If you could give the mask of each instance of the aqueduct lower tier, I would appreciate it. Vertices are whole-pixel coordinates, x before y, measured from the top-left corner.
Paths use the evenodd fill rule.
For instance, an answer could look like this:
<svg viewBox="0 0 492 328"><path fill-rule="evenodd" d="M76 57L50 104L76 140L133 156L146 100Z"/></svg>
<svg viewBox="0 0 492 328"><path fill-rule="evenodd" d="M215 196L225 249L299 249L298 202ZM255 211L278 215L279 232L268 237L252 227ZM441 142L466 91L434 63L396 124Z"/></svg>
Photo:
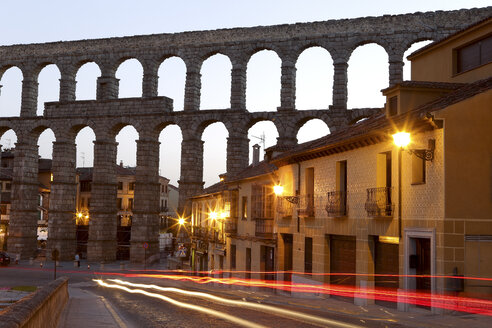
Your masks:
<svg viewBox="0 0 492 328"><path fill-rule="evenodd" d="M142 242L150 243L147 253L151 257L158 254L158 192L159 132L168 124L178 124L183 132L180 187L180 207L186 198L202 189L203 147L200 134L209 123L223 122L229 132L227 144L227 172L234 173L248 165L248 128L260 120L272 120L279 131L278 145L296 144L297 129L309 119L318 118L324 121L332 131L348 127L350 123L379 109L346 110L347 96L347 63L352 51L359 45L374 42L385 48L389 58L389 85L402 81L403 53L412 43L426 39L439 40L492 14L492 7L477 9L362 18L266 27L242 28L129 37L0 47L0 76L11 66L19 67L23 74L21 116L0 119L0 133L12 128L18 136L15 153L8 249L24 258L32 257L36 251L38 136L44 129L51 128L56 138L53 148L53 179L50 202L49 247L61 250L61 259L72 259L75 252L75 226L74 219L76 191L75 165L76 161L75 135L86 125L95 131L94 162L88 256L91 261L114 260L116 252L116 199L117 187L114 167L116 160L116 134L124 125L133 125L139 134L137 149L137 168L134 217L132 224L131 261L143 260ZM333 103L329 110L295 111L295 62L301 51L312 46L320 46L330 51L334 64ZM281 105L276 112L247 112L246 107L246 66L251 55L262 49L274 50L281 58ZM231 108L226 110L200 110L200 66L205 59L217 52L228 56L232 61ZM171 99L157 96L157 73L160 61L171 56L181 57L186 65L185 104L183 112L173 112ZM118 99L118 82L115 72L119 64L129 58L138 58L144 69L142 98ZM43 116L36 116L38 86L37 79L40 69L49 64L56 64L61 72L59 102L46 104ZM97 101L75 101L75 76L78 68L86 62L96 62L102 71L97 83Z"/></svg>

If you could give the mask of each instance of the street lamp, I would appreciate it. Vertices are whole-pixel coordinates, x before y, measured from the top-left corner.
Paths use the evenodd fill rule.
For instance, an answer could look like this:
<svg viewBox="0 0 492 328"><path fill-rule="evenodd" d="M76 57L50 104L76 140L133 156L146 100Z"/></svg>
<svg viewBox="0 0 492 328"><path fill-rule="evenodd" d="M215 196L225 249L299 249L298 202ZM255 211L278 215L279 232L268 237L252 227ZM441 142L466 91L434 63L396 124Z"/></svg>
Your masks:
<svg viewBox="0 0 492 328"><path fill-rule="evenodd" d="M179 217L178 222L179 225L183 226L185 223L185 219L181 217Z"/></svg>
<svg viewBox="0 0 492 328"><path fill-rule="evenodd" d="M281 196L283 194L284 188L284 187L279 184L278 184L274 186L273 189L276 196Z"/></svg>

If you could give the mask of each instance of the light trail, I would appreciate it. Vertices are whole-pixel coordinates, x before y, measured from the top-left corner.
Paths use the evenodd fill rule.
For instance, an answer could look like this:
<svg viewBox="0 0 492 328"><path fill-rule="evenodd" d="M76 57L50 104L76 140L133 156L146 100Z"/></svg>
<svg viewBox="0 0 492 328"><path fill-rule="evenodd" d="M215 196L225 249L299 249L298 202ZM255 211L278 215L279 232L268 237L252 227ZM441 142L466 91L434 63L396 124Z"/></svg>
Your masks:
<svg viewBox="0 0 492 328"><path fill-rule="evenodd" d="M328 319L299 312L284 309L268 305L228 299L220 297L207 293L189 291L172 287L163 287L152 284L138 284L120 280L121 279L107 279L111 281L128 286L149 289L155 289L164 292L172 292L211 300L231 306L236 306L250 308L264 312L270 313L272 312L304 322L328 325L332 327L351 328L357 328L361 326L349 324L334 320Z"/></svg>
<svg viewBox="0 0 492 328"><path fill-rule="evenodd" d="M134 294L134 293L146 295L146 296L160 299L176 306L200 312L217 317L221 319L229 321L233 323L244 327L253 328L266 328L266 326L261 325L227 314L214 310L191 304L182 302L176 300L163 295L154 293L150 293L144 290L136 289L130 289L126 287L120 285L108 284L99 279L92 279L100 285L109 288L113 288L123 290L130 293Z"/></svg>

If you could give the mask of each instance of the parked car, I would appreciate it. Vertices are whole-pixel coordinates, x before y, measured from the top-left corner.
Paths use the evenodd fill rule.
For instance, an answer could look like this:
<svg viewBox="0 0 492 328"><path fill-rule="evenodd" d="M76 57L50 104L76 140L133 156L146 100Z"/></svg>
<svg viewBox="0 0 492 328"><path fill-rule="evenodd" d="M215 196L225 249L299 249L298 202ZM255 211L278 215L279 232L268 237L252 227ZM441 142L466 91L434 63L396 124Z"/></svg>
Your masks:
<svg viewBox="0 0 492 328"><path fill-rule="evenodd" d="M9 255L6 252L0 251L0 265L6 265L10 264L11 259Z"/></svg>

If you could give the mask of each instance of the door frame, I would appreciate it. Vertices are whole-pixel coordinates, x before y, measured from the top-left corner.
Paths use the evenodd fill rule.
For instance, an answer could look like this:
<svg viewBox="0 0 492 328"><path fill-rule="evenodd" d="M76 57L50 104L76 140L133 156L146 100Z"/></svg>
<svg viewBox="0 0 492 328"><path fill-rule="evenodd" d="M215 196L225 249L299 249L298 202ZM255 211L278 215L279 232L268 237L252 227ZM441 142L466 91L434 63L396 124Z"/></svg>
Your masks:
<svg viewBox="0 0 492 328"><path fill-rule="evenodd" d="M408 291L410 287L410 280L408 275L412 274L410 271L410 263L411 245L415 242L411 239L423 238L430 239L430 243L431 271L431 294L435 294L437 289L435 276L436 274L436 233L435 228L405 228L404 231L405 235L404 252L404 287L405 291ZM405 311L411 309L415 308L415 305L408 304L404 304ZM433 307L431 302L431 308L434 313L436 308Z"/></svg>

